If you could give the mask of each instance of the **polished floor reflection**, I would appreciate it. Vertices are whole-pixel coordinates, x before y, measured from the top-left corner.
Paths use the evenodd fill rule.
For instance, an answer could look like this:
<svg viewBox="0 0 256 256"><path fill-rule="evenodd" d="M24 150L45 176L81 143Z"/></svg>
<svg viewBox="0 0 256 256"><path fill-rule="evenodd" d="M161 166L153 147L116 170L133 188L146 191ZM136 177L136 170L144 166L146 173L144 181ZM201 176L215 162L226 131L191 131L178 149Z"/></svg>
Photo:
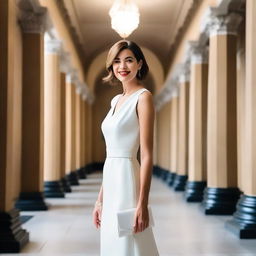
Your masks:
<svg viewBox="0 0 256 256"><path fill-rule="evenodd" d="M155 236L159 251L161 256L256 256L256 240L240 240L224 227L225 221L231 217L205 216L202 212L199 204L190 204L185 202L182 193L176 192L169 188L160 180L153 178L151 190L151 195L150 202L152 207L156 225L154 229ZM21 215L34 216L23 225L30 233L30 242L23 250L21 254L5 254L8 255L41 255L58 256L62 255L79 256L99 256L99 231L94 228L91 215L93 207L101 182L102 173L96 173L88 176L88 180L80 180L81 185L76 187L72 187L73 192L66 195L66 199L48 199L47 201L50 206L50 210L45 212L22 212Z"/></svg>

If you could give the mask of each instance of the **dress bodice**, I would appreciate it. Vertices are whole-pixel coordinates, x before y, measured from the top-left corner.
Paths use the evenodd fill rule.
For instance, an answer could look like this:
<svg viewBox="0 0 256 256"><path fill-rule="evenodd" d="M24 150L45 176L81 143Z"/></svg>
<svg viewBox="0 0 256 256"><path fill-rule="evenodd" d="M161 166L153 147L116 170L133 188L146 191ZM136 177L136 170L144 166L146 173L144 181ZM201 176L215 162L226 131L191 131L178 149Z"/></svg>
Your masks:
<svg viewBox="0 0 256 256"><path fill-rule="evenodd" d="M136 91L129 96L122 104L117 110L116 105L121 94L116 95L111 101L111 107L108 113L102 123L101 127L105 140L106 145L107 157L136 157L138 151L139 145L139 122L136 110L136 108L139 96L142 92L146 91L147 89L143 88Z"/></svg>

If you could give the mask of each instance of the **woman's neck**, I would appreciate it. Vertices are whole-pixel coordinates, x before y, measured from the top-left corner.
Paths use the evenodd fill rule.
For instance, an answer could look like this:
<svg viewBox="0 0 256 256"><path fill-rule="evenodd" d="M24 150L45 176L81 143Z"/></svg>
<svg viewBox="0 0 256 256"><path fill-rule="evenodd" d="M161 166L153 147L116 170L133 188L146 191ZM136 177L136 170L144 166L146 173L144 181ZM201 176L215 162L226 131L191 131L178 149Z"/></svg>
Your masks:
<svg viewBox="0 0 256 256"><path fill-rule="evenodd" d="M131 83L122 84L123 88L123 93L121 94L125 95L129 95L135 91L139 89L139 87L142 87L142 84L138 82L134 83L135 82Z"/></svg>

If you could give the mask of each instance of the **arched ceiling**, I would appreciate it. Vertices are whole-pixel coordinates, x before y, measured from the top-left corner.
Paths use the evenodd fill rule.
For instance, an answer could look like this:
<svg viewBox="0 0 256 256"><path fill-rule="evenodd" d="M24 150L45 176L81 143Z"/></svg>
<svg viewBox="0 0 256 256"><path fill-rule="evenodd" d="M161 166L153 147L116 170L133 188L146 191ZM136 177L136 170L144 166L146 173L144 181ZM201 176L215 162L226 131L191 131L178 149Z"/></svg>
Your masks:
<svg viewBox="0 0 256 256"><path fill-rule="evenodd" d="M159 59L166 73L169 63L175 41L178 37L182 27L191 10L195 4L202 0L155 0L151 1L147 0L134 0L138 5L140 12L140 24L138 29L134 31L128 39L133 41L153 52ZM112 44L120 39L119 35L111 28L111 22L108 13L112 5L114 0L58 0L59 6L74 33L76 38L79 42L81 51L83 55L85 71L93 60L93 59L101 53L107 50Z"/></svg>

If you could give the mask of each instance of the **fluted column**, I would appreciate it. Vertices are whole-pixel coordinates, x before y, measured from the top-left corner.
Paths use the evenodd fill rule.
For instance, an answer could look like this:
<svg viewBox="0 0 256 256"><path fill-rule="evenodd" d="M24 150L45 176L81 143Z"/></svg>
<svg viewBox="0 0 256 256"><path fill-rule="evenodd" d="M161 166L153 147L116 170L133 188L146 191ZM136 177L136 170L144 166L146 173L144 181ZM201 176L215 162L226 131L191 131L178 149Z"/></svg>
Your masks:
<svg viewBox="0 0 256 256"><path fill-rule="evenodd" d="M82 126L81 128L82 120L81 116L82 110L82 88L80 87L79 86L76 90L76 128L75 126L76 132L75 131L76 139L76 161L75 159L76 165L76 169L78 176L80 179L84 179L85 177L84 172L82 166L81 155L82 145L81 147L82 141L81 132Z"/></svg>
<svg viewBox="0 0 256 256"><path fill-rule="evenodd" d="M18 199L16 202L15 207L21 210L25 211L48 210L44 200L43 189L43 169L44 145L43 141L44 125L43 127L44 119L44 102L43 98L44 84L44 29L46 16L36 15L29 21L27 17L28 13L24 12L20 22L23 33L22 36L23 57L22 74L22 150L21 164L22 168L21 181L21 191Z"/></svg>
<svg viewBox="0 0 256 256"><path fill-rule="evenodd" d="M206 214L231 214L235 211L235 206L240 194L237 184L237 116L236 107L237 109L236 99L236 29L241 19L239 15L233 13L226 16L213 16L211 21L210 28L209 72L208 95L207 136L207 188L204 195L203 206Z"/></svg>
<svg viewBox="0 0 256 256"><path fill-rule="evenodd" d="M178 122L178 130L179 128L178 137L178 155L177 170L174 182L173 187L175 191L185 191L185 185L187 180L188 162L188 118L189 96L189 85L190 87L189 78L189 72L185 66L182 70L183 74L179 78L179 99Z"/></svg>
<svg viewBox="0 0 256 256"><path fill-rule="evenodd" d="M237 204L236 209L237 209L233 216L233 219L227 223L227 226L233 230L240 238L256 238L256 161L255 163L256 155L256 141L255 137L256 131L256 100L255 102L256 94L256 74L255 70L256 64L256 15L255 17L256 9L256 2L253 0L247 0L246 3L246 68L245 101L245 147L243 148L244 152L243 176L244 192Z"/></svg>
<svg viewBox="0 0 256 256"><path fill-rule="evenodd" d="M207 112L207 97L208 63L208 55L207 49L198 43L194 43L192 48L191 67L191 73L189 99L189 138L188 145L189 143L188 162L188 180L186 186L186 190L185 197L188 202L198 202L202 201L204 188L206 187L206 134Z"/></svg>
<svg viewBox="0 0 256 256"><path fill-rule="evenodd" d="M92 105L88 104L87 105L87 112L86 110L87 116L87 127L86 132L87 130L87 135L86 135L88 143L87 144L87 158L90 165L93 164L92 157L92 134L91 136L92 132Z"/></svg>
<svg viewBox="0 0 256 256"><path fill-rule="evenodd" d="M244 170L245 145L245 49L243 45L242 48L239 49L237 53L237 61L238 59L237 68L237 80L238 78L237 85L237 116L238 140L238 186L242 192L244 189L244 174L243 170Z"/></svg>
<svg viewBox="0 0 256 256"><path fill-rule="evenodd" d="M176 89L172 96L171 100L170 121L170 177L168 180L168 185L172 187L176 174L177 167L178 147L178 103L179 105L178 96L178 90Z"/></svg>
<svg viewBox="0 0 256 256"><path fill-rule="evenodd" d="M81 150L80 154L81 164L83 172L84 178L86 178L86 153L85 149L86 145L86 135L85 137L86 131L86 125L85 121L86 115L85 111L86 105L86 95L84 94L82 95L81 110Z"/></svg>
<svg viewBox="0 0 256 256"><path fill-rule="evenodd" d="M68 130L68 149L67 154L69 154L68 158L69 160L68 166L66 170L68 179L71 185L79 185L78 174L77 176L76 167L76 94L75 90L76 74L74 71L69 74L68 78L67 91L67 97L68 97L67 101L68 121L69 119Z"/></svg>
<svg viewBox="0 0 256 256"><path fill-rule="evenodd" d="M44 138L45 142L44 143L45 146L44 151L44 170L45 192L44 192L46 197L65 197L62 185L60 181L61 177L61 108L61 91L60 70L59 66L60 58L59 58L61 47L61 42L55 39L46 41L45 68L45 87L44 94L45 106L44 110L45 120L44 125L45 129Z"/></svg>
<svg viewBox="0 0 256 256"><path fill-rule="evenodd" d="M71 74L67 74L66 77L66 154L65 163L66 161L65 168L66 176L71 185L75 182L71 181L72 174L71 169L72 171L72 165L71 161L72 155L72 76ZM76 184L77 182L77 177L75 176L76 177L75 181Z"/></svg>

